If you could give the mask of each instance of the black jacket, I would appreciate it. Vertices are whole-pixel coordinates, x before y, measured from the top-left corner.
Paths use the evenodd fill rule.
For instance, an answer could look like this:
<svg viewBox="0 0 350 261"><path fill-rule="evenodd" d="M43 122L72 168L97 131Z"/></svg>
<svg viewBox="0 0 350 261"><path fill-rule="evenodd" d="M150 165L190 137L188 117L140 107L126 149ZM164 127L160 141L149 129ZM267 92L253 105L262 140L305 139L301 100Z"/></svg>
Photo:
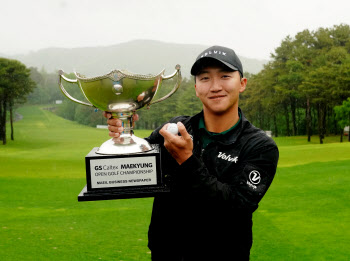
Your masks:
<svg viewBox="0 0 350 261"><path fill-rule="evenodd" d="M239 258L248 256L252 243L252 214L257 208L260 201L269 187L275 175L279 154L275 142L262 131L251 124L241 112L241 121L235 129L211 143L203 150L200 142L198 125L202 112L192 117L182 116L173 118L170 122L182 122L193 139L194 145L193 155L180 166L163 147L163 138L159 133L160 127L153 132L147 140L151 143L161 144L161 165L162 171L166 176L167 182L172 192L155 197L153 207L151 223L149 229L149 249L154 250L162 250L168 252L180 252L190 260L224 260L238 256L237 260L245 260L245 258Z"/></svg>

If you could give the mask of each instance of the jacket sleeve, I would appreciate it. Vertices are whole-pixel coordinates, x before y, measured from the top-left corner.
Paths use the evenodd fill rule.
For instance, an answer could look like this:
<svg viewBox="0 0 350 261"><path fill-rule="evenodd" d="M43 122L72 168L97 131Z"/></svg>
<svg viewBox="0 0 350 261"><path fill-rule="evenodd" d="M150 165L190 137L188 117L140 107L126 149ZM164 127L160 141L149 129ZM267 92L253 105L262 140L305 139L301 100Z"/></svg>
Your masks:
<svg viewBox="0 0 350 261"><path fill-rule="evenodd" d="M229 173L229 177L226 177L224 182L218 179L217 176L212 174L201 159L193 155L185 162L180 166L179 177L184 190L195 192L199 197L206 198L210 200L215 200L224 201L235 208L244 208L253 211L258 207L258 204L268 189L274 177L276 171L279 154L277 146L273 144L268 145L255 146L249 151L241 162Z"/></svg>

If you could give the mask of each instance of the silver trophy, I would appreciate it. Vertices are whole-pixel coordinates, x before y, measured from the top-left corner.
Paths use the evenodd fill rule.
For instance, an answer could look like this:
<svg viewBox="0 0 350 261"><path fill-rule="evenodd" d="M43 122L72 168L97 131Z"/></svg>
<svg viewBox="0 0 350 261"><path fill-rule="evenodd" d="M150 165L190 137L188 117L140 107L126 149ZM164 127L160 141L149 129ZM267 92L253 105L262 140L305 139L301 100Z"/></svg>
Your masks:
<svg viewBox="0 0 350 261"><path fill-rule="evenodd" d="M99 148L95 147L85 156L86 178L87 184L78 196L78 201L88 201L125 198L148 197L169 191L165 175L161 170L161 161L159 145L153 144L152 146L145 140L134 135L132 117L136 110L157 103L166 99L176 92L180 85L182 79L179 64L173 74L164 77L164 70L156 75L146 75L136 74L123 70L115 70L103 76L88 78L75 72L76 79L70 79L64 76L63 70L59 70L59 86L65 96L71 100L80 104L97 108L103 111L111 112L113 116L120 119L125 130L118 139L110 139L103 143ZM178 76L172 90L165 96L154 101L153 100L163 81ZM78 85L88 102L81 101L71 96L63 86L64 81Z"/></svg>
<svg viewBox="0 0 350 261"><path fill-rule="evenodd" d="M133 133L133 124L132 117L136 110L162 101L166 99L176 92L180 85L182 78L181 79L180 65L176 65L174 73L164 77L164 69L158 75L144 75L132 73L125 70L114 70L105 75L89 78L75 72L76 79L70 79L65 76L62 70L59 71L59 86L65 96L69 99L80 104L97 108L103 111L111 112L113 116L121 120L124 130L119 139L110 139L103 143L95 153L106 155L121 155L132 154L150 151L152 148L148 142L142 138L136 137ZM154 97L161 86L163 80L167 80L172 78L177 75L177 80L173 88L168 94L163 97L153 101ZM73 97L67 92L62 83L62 79L67 82L77 84L88 102L81 101Z"/></svg>

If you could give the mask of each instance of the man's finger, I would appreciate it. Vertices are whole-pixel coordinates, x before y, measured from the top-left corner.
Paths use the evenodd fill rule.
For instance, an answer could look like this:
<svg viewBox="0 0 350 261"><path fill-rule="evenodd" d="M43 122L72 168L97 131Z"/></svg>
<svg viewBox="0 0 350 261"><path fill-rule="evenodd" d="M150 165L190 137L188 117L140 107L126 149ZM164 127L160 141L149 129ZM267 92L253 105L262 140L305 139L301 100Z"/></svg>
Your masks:
<svg viewBox="0 0 350 261"><path fill-rule="evenodd" d="M164 125L159 132L164 138L164 139L168 140L174 135L172 134L171 133L167 131L167 126L168 128L169 123L168 123Z"/></svg>
<svg viewBox="0 0 350 261"><path fill-rule="evenodd" d="M108 130L112 132L120 133L124 131L124 128L122 127L112 126L114 125L108 125Z"/></svg>
<svg viewBox="0 0 350 261"><path fill-rule="evenodd" d="M139 119L139 115L137 114L133 114L132 118L133 116L133 121L138 121Z"/></svg>
<svg viewBox="0 0 350 261"><path fill-rule="evenodd" d="M112 116L113 115L109 112L104 111L103 114L104 117L108 119L110 119Z"/></svg>
<svg viewBox="0 0 350 261"><path fill-rule="evenodd" d="M109 136L115 138L116 138L120 137L120 133L116 132L109 131Z"/></svg>
<svg viewBox="0 0 350 261"><path fill-rule="evenodd" d="M191 136L190 136L185 127L183 123L182 122L178 122L177 125L180 133L183 138L183 139L187 141L192 140Z"/></svg>
<svg viewBox="0 0 350 261"><path fill-rule="evenodd" d="M120 127L122 126L122 122L121 120L116 118L111 118L113 119L108 119L107 122L108 126L109 125Z"/></svg>

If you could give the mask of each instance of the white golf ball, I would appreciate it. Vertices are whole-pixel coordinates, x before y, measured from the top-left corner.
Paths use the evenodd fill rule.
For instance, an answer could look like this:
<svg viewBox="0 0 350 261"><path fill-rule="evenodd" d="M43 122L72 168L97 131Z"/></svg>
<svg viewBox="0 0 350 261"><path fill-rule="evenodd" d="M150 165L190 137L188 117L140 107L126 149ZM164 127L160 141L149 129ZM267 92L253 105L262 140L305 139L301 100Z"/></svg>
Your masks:
<svg viewBox="0 0 350 261"><path fill-rule="evenodd" d="M173 123L170 123L167 128L167 131L175 135L178 134L178 129L177 124Z"/></svg>

